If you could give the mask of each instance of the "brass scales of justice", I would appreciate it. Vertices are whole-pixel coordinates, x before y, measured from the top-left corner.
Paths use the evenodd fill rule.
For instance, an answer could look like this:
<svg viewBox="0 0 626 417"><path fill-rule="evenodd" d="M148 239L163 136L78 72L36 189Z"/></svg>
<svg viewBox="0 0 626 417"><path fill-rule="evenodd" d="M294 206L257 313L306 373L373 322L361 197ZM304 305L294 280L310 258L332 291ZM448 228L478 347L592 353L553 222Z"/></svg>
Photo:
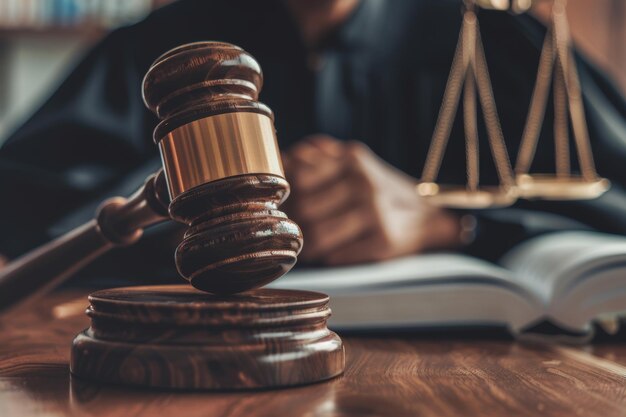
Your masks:
<svg viewBox="0 0 626 417"><path fill-rule="evenodd" d="M572 50L572 43L565 11L567 0L553 0L550 22L541 53L536 82L514 170L509 158L500 124L480 33L476 10L478 6L522 12L528 10L535 0L513 0L513 5L507 0L465 0L464 4L463 21L441 107L420 181L417 186L417 193L433 205L452 208L479 209L510 206L519 199L578 200L597 198L609 189L609 181L598 176L594 164L585 117L580 84ZM440 184L436 183L461 97L463 101L463 125L465 136L467 182L465 186ZM530 172L545 115L551 84L553 90L554 112L554 143L556 172L536 174ZM479 186L479 145L477 111L477 95L483 114L488 140L498 176L499 184L495 186ZM573 174L570 164L569 117L581 174Z"/></svg>

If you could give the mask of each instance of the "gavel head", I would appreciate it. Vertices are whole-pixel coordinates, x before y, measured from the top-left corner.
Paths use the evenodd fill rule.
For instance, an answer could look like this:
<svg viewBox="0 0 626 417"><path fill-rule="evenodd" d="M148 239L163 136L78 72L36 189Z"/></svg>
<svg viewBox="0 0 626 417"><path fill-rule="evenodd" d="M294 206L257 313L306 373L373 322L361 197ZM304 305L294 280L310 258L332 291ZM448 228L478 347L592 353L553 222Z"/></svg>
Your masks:
<svg viewBox="0 0 626 417"><path fill-rule="evenodd" d="M215 42L199 42L181 46L166 53L155 61L144 78L143 87L144 102L161 120L154 133L154 139L160 149L171 200L169 210L172 218L190 226L176 251L177 270L196 288L216 294L237 293L261 286L281 276L293 267L302 245L302 231L277 208L289 195L289 185L284 177L273 124L273 114L268 107L257 101L263 78L259 65L251 55L231 44Z"/></svg>

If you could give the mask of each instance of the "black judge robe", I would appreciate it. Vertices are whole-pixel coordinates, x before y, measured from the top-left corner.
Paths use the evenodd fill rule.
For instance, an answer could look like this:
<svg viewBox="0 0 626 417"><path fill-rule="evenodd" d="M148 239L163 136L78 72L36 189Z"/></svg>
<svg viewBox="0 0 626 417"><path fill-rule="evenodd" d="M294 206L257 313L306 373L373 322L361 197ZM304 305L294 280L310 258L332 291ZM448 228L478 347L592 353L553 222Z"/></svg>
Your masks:
<svg viewBox="0 0 626 417"><path fill-rule="evenodd" d="M279 0L183 0L158 10L140 23L114 31L90 52L50 98L0 149L0 253L14 257L90 219L100 201L109 196L130 194L161 163L151 135L157 120L142 104L140 88L143 75L157 56L180 44L203 40L221 40L239 45L257 57L266 78L260 99L274 109L280 147L287 148L306 135L322 132L344 139L357 139L367 144L381 157L414 177L419 177L439 110L461 23L460 0L362 0L346 22L312 51L306 48L285 5ZM511 208L478 212L478 236L465 251L489 259L496 259L516 242L550 230L589 228L614 233L626 233L626 102L609 80L588 62L577 56L592 144L599 173L612 181L614 187L599 200L575 202L519 202ZM529 16L514 16L505 12L481 11L479 18L498 108L511 159L515 158L533 88L545 28ZM145 277L173 276L173 238L167 239L169 227L155 229L137 248L119 250L91 269L101 275ZM460 120L458 116L439 180L461 183L465 180L464 144ZM550 103L533 171L553 172L552 113ZM481 122L481 173L485 182L494 182L496 177Z"/></svg>

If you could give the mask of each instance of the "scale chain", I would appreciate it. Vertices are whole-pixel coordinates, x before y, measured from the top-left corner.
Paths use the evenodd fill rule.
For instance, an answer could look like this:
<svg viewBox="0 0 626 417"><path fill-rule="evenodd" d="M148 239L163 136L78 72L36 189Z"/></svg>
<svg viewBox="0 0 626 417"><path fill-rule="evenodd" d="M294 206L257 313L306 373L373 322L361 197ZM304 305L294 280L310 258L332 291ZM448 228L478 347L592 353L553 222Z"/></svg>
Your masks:
<svg viewBox="0 0 626 417"><path fill-rule="evenodd" d="M467 187L470 191L477 191L479 183L479 146L477 120L476 95L476 90L474 68L474 60L476 49L476 23L475 19L470 19L468 24L471 24L468 34L464 37L463 44L464 62L468 62L466 73L464 88L464 100L463 104L464 118L464 125L466 141Z"/></svg>
<svg viewBox="0 0 626 417"><path fill-rule="evenodd" d="M553 87L554 93L554 123L555 155L555 161L557 177L567 177L571 174L570 165L569 137L568 128L567 97L565 86L563 67L560 57L556 56L556 69Z"/></svg>
<svg viewBox="0 0 626 417"><path fill-rule="evenodd" d="M571 38L568 27L567 18L565 12L566 0L556 0L554 13L553 11L556 37L556 42L557 56L561 63L561 68L571 116L574 138L577 148L581 173L584 179L592 181L597 179L597 175L590 146L590 142L582 98L580 83L570 43Z"/></svg>
<svg viewBox="0 0 626 417"><path fill-rule="evenodd" d="M452 129L455 112L459 102L462 89L463 74L467 72L469 61L466 61L463 52L464 39L466 38L465 32L468 30L466 20L464 19L457 46L454 56L442 103L430 147L426 159L421 180L425 182L434 182L438 175L443 158L444 151L446 147Z"/></svg>
<svg viewBox="0 0 626 417"><path fill-rule="evenodd" d="M479 147L477 123L476 93L473 70L470 66L467 73L464 92L464 125L466 137L467 180L467 186L470 191L477 191L479 183Z"/></svg>
<svg viewBox="0 0 626 417"><path fill-rule="evenodd" d="M526 174L530 169L530 165L534 156L545 114L554 65L555 53L553 28L549 27L549 32L545 39L540 58L536 84L534 89L517 159L515 170L517 174Z"/></svg>
<svg viewBox="0 0 626 417"><path fill-rule="evenodd" d="M477 40L476 45L477 53L475 59L475 72L477 81L479 96L483 110L483 114L487 130L488 137L501 183L505 186L514 186L514 178L512 169L506 148L492 89L485 55L477 24L476 31Z"/></svg>
<svg viewBox="0 0 626 417"><path fill-rule="evenodd" d="M459 40L447 84L442 105L426 160L421 181L426 182L434 182L438 175L462 91L464 96L464 125L465 133L468 189L477 191L479 180L479 156L476 99L476 86L478 86L478 92L492 152L500 180L503 185L510 186L514 184L513 174L500 125L481 39L476 14L471 6L465 12Z"/></svg>
<svg viewBox="0 0 626 417"><path fill-rule="evenodd" d="M580 84L571 45L571 40L565 10L567 0L554 0L551 25L546 36L541 54L537 78L515 168L517 175L528 174L535 154L547 105L550 83L553 82L554 108L554 132L556 171L558 177L567 177L571 175L569 138L569 120L572 122L573 132L581 173L585 180L594 181L598 178L593 159L585 116Z"/></svg>

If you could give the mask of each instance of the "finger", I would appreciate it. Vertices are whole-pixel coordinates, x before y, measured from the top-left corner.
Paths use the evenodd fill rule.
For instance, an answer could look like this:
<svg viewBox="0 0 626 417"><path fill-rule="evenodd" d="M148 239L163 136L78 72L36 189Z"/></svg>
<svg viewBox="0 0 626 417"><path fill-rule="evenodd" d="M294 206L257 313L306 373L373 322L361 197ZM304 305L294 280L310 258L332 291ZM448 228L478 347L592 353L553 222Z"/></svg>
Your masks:
<svg viewBox="0 0 626 417"><path fill-rule="evenodd" d="M288 180L291 175L292 167L292 164L290 154L285 152L281 152L281 161L283 168L283 170Z"/></svg>
<svg viewBox="0 0 626 417"><path fill-rule="evenodd" d="M357 239L370 230L372 222L369 207L361 205L357 207L340 214L332 218L319 221L308 225L308 239L307 244L308 248L304 256L310 260L314 260L327 254L333 251L339 247L353 240Z"/></svg>
<svg viewBox="0 0 626 417"><path fill-rule="evenodd" d="M326 151L320 151L326 158L320 157L318 165L311 169L302 163L302 169L296 168L294 178L296 183L295 187L304 192L314 192L323 191L334 183L348 176L356 178L361 182L367 184L369 189L373 187L372 174L370 170L371 164L370 160L376 157L368 147L360 142L352 141L344 143L323 137L317 137L302 144L302 148L309 146L316 146L321 149L326 147Z"/></svg>
<svg viewBox="0 0 626 417"><path fill-rule="evenodd" d="M327 157L323 151L317 146L312 143L310 138L306 138L301 140L289 149L289 153L295 164L296 163L303 164L303 166L315 166L319 164L320 160Z"/></svg>
<svg viewBox="0 0 626 417"><path fill-rule="evenodd" d="M295 157L291 159L291 178L293 182L293 187L300 192L312 192L321 189L338 180L344 174L345 166L340 160L329 158L325 156L321 156L315 165L307 165L298 161Z"/></svg>
<svg viewBox="0 0 626 417"><path fill-rule="evenodd" d="M386 254L375 234L368 234L359 239L343 245L328 253L318 261L329 266L337 266L380 261L386 259Z"/></svg>
<svg viewBox="0 0 626 417"><path fill-rule="evenodd" d="M306 139L314 146L315 146L328 157L336 159L343 158L346 150L346 146L344 142L338 140L330 136L324 135L317 135Z"/></svg>
<svg viewBox="0 0 626 417"><path fill-rule="evenodd" d="M307 222L316 222L326 218L332 217L346 210L350 207L365 204L367 199L371 197L369 191L357 177L351 176L345 176L337 181L319 190L311 192L300 193L294 201L294 207L297 211L298 217Z"/></svg>

